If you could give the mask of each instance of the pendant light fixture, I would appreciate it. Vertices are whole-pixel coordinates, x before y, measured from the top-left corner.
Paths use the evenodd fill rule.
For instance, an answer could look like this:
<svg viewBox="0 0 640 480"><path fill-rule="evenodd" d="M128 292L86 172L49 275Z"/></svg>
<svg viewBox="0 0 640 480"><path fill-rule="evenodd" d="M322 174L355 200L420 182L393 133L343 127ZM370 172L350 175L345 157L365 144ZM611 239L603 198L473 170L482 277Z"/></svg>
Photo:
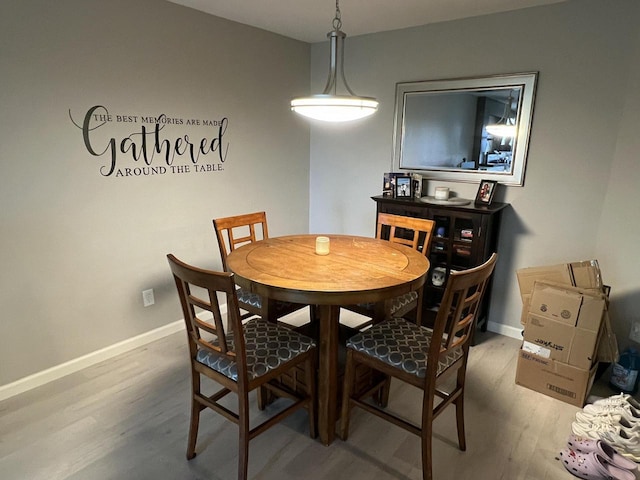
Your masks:
<svg viewBox="0 0 640 480"><path fill-rule="evenodd" d="M502 116L498 122L494 124L487 125L486 129L488 133L497 137L515 137L517 132L515 121L511 116L511 107L513 98L512 95L512 90L510 90L508 99Z"/></svg>
<svg viewBox="0 0 640 480"><path fill-rule="evenodd" d="M375 98L358 96L352 91L347 82L344 73L344 41L346 34L341 31L342 24L339 6L339 0L336 0L336 13L333 22L333 30L326 35L330 40L330 68L326 86L322 94L312 95L308 97L295 98L291 102L291 110L304 116L315 119L330 122L340 122L349 121L365 117L375 113L379 105ZM337 84L340 78L349 95L338 95Z"/></svg>

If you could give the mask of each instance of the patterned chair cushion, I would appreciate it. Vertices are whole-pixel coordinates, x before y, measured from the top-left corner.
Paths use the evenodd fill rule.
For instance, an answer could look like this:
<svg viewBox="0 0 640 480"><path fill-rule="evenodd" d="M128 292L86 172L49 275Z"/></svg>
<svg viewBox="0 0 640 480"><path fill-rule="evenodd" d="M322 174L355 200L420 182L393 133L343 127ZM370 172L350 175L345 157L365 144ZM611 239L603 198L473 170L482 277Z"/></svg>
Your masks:
<svg viewBox="0 0 640 480"><path fill-rule="evenodd" d="M243 289L238 287L237 292L237 297L242 309L242 304L249 305L259 310L262 308L262 299L259 295ZM298 305L287 302L276 301L274 303L276 314L278 317L295 310Z"/></svg>
<svg viewBox="0 0 640 480"><path fill-rule="evenodd" d="M254 318L243 324L247 359L248 378L253 379L263 375L301 354L307 352L316 345L314 340L291 330L262 320L258 318ZM196 355L196 360L235 381L238 380L237 363L216 352L200 348ZM229 331L227 338L229 345L233 345L233 334Z"/></svg>
<svg viewBox="0 0 640 480"><path fill-rule="evenodd" d="M418 293L414 291L399 296L394 298L390 306L389 313L392 316L418 299ZM372 302L363 303L357 304L357 307L362 310L373 312L376 304Z"/></svg>
<svg viewBox="0 0 640 480"><path fill-rule="evenodd" d="M432 331L425 327L418 326L401 318L392 318L376 325L350 338L347 342L347 347L374 357L390 365L403 370L420 378L425 378L426 372L428 351L432 336ZM463 348L456 348L444 359L440 359L437 371L438 376L463 356Z"/></svg>
<svg viewBox="0 0 640 480"><path fill-rule="evenodd" d="M242 306L242 304L249 305L257 309L260 309L262 304L262 299L259 295L243 289L239 287L236 292L238 301Z"/></svg>
<svg viewBox="0 0 640 480"><path fill-rule="evenodd" d="M390 307L390 313L393 317L395 313L401 310L417 300L418 298L418 293L414 291L407 293L394 298Z"/></svg>

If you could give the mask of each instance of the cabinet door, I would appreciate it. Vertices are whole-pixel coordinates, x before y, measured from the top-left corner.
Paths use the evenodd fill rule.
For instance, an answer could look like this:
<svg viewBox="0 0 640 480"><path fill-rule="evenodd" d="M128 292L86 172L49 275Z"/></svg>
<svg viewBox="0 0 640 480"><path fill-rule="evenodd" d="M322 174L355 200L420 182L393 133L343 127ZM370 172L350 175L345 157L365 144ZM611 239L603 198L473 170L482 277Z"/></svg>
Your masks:
<svg viewBox="0 0 640 480"><path fill-rule="evenodd" d="M466 216L456 215L451 218L452 223L451 254L450 268L454 270L463 270L474 267L483 262L478 262L482 247L481 231L482 224L480 215Z"/></svg>
<svg viewBox="0 0 640 480"><path fill-rule="evenodd" d="M431 217L436 223L435 233L432 239L429 257L431 265L427 286L429 303L438 304L451 271L459 271L474 267L482 263L481 257L484 250L482 243L483 239L482 234L483 227L482 216L474 213L458 212L441 209L431 209Z"/></svg>
<svg viewBox="0 0 640 480"><path fill-rule="evenodd" d="M430 216L435 222L435 230L432 236L429 258L430 264L430 273L427 284L436 287L444 287L450 269L452 238L451 240L452 230L451 216L437 212Z"/></svg>

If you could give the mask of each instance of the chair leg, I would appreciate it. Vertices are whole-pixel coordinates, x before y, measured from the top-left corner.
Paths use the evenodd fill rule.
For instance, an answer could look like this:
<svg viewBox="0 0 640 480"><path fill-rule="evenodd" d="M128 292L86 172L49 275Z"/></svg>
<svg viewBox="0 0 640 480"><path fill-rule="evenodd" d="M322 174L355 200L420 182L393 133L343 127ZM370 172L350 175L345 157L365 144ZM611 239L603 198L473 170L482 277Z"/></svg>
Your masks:
<svg viewBox="0 0 640 480"><path fill-rule="evenodd" d="M464 422L464 390L466 371L466 364L457 371L457 385L456 389L460 391L459 395L454 402L456 409L456 416L457 428L459 447L461 451L465 451L466 449L465 429Z"/></svg>
<svg viewBox="0 0 640 480"><path fill-rule="evenodd" d="M389 397L390 393L391 377L387 375L384 381L383 385L378 392L377 400L381 408L386 408L388 405Z"/></svg>
<svg viewBox="0 0 640 480"><path fill-rule="evenodd" d="M308 411L310 438L316 438L318 433L317 430L317 421L316 416L317 408L316 397L315 364L315 359L313 355L309 355L305 363L305 369L307 389L307 395L309 396Z"/></svg>
<svg viewBox="0 0 640 480"><path fill-rule="evenodd" d="M465 451L466 449L465 429L464 422L464 398L462 394L457 398L455 402L456 410L456 416L457 428L459 447L461 451Z"/></svg>
<svg viewBox="0 0 640 480"><path fill-rule="evenodd" d="M249 417L248 396L246 392L238 394L239 405L238 406L239 446L238 467L238 480L247 480L248 476L248 465L249 443Z"/></svg>
<svg viewBox="0 0 640 480"><path fill-rule="evenodd" d="M422 434L422 460L423 480L433 480L432 465L433 460L432 453L432 430L429 424L428 432L423 429Z"/></svg>
<svg viewBox="0 0 640 480"><path fill-rule="evenodd" d="M372 316L372 324L377 324L385 320L390 307L387 302L377 302L374 307L374 310Z"/></svg>
<svg viewBox="0 0 640 480"><path fill-rule="evenodd" d="M320 321L319 313L319 309L317 305L309 305L310 321L310 330L309 334L313 339L318 340L319 338L319 319Z"/></svg>
<svg viewBox="0 0 640 480"><path fill-rule="evenodd" d="M350 412L351 408L350 401L351 394L355 378L355 361L353 357L353 352L351 349L347 349L347 358L344 376L343 391L341 415L339 433L340 438L345 442L348 438L349 425L350 417Z"/></svg>
<svg viewBox="0 0 640 480"><path fill-rule="evenodd" d="M269 391L264 386L260 386L257 390L257 400L258 410L263 411L268 404L269 403L268 399Z"/></svg>
<svg viewBox="0 0 640 480"><path fill-rule="evenodd" d="M193 459L196 455L195 449L199 425L199 418L202 407L200 403L195 400L195 396L200 394L200 374L192 370L192 382L191 415L188 439L188 443L186 456L188 460Z"/></svg>
<svg viewBox="0 0 640 480"><path fill-rule="evenodd" d="M430 384L423 393L423 406L421 432L422 464L423 476L423 480L433 480L432 466L433 462L432 442L433 436L433 424L434 414L433 416L434 403L435 387Z"/></svg>

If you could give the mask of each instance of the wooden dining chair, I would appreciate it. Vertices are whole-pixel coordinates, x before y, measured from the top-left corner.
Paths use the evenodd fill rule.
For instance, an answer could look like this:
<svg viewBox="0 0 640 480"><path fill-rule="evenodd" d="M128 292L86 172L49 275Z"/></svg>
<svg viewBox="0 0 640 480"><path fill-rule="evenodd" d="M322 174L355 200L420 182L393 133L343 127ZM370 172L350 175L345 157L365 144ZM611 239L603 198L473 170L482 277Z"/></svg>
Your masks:
<svg viewBox="0 0 640 480"><path fill-rule="evenodd" d="M385 213L379 213L377 219L376 239L386 239L391 242L402 244L419 251L428 257L431 238L436 223L432 220L403 216ZM401 317L416 309L416 317L419 318L422 306L421 290L407 293L384 302L349 305L341 307L369 318L370 319L358 324L356 328L360 329L383 320L388 316Z"/></svg>
<svg viewBox="0 0 640 480"><path fill-rule="evenodd" d="M421 437L423 480L432 480L432 446L433 420L451 404L455 404L458 441L460 450L466 450L463 403L467 361L471 339L476 322L479 307L496 262L497 254L494 253L487 262L475 268L450 274L436 319L432 329L398 318L391 318L355 335L347 341L347 357L339 434L345 442L348 437L351 407L359 407ZM389 387L387 379L383 379L367 391L352 393L356 370L362 366L367 366L387 376L411 384L423 391L421 423L417 424L408 420L384 407L385 401L379 400L386 396L380 392ZM450 381L443 385L443 380L454 376L455 382Z"/></svg>
<svg viewBox="0 0 640 480"><path fill-rule="evenodd" d="M224 270L228 272L227 258L230 253L240 246L268 238L268 229L265 211L213 219L213 224L217 239ZM247 318L255 314L271 321L275 321L307 306L301 304L264 299L258 294L239 288L237 294L240 308L246 312L242 318ZM316 313L314 308L310 306L310 323L314 320Z"/></svg>
<svg viewBox="0 0 640 480"><path fill-rule="evenodd" d="M316 400L315 372L316 344L314 340L291 330L255 317L243 323L241 319L233 273L209 271L188 265L171 255L167 256L177 289L185 321L188 340L192 382L191 405L191 416L187 452L187 459L195 458L200 412L206 408L212 409L239 426L238 480L246 480L248 470L248 446L250 440L301 408L307 408L310 434L313 439L316 435ZM290 404L279 412L250 429L249 392L259 388L267 388L273 395L290 399ZM294 391L279 382L279 377L294 369L303 369L304 393L300 393L298 388ZM204 395L201 390L202 377L209 378L223 387L212 395ZM237 412L218 402L232 391L238 396ZM222 316L220 301L226 300L226 320Z"/></svg>

